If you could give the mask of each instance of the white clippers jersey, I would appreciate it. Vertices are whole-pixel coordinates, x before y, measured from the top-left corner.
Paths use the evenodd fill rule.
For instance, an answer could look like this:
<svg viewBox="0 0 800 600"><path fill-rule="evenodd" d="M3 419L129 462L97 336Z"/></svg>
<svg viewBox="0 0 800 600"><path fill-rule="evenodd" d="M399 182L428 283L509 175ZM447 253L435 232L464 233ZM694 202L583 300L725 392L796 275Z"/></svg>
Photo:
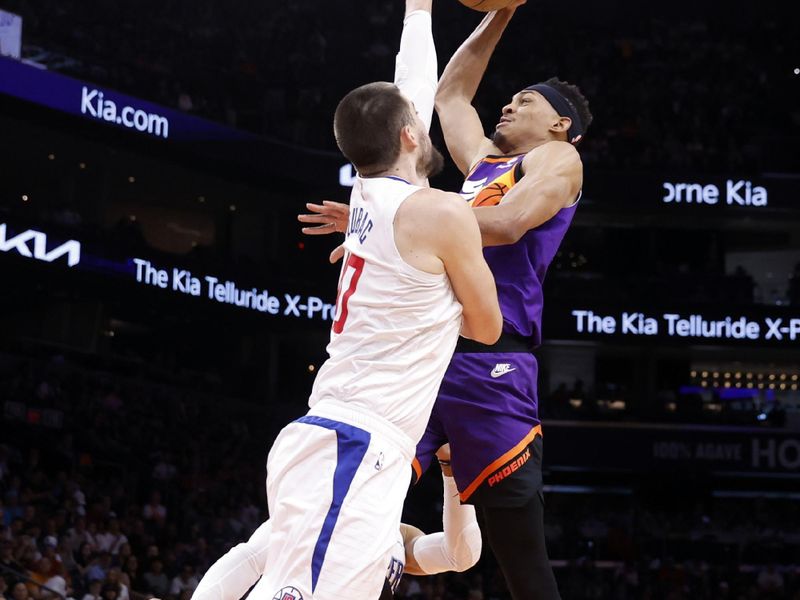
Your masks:
<svg viewBox="0 0 800 600"><path fill-rule="evenodd" d="M378 415L398 427L416 444L423 434L440 384L453 353L461 325L461 306L456 298L446 274L432 274L418 270L403 260L395 244L394 231L395 214L403 201L420 188L397 178L388 177L363 179L358 177L352 191L350 206L350 220L345 242L346 252L340 277L335 319L328 348L329 358L318 372L309 402L311 407L328 399L345 403L352 409Z"/></svg>

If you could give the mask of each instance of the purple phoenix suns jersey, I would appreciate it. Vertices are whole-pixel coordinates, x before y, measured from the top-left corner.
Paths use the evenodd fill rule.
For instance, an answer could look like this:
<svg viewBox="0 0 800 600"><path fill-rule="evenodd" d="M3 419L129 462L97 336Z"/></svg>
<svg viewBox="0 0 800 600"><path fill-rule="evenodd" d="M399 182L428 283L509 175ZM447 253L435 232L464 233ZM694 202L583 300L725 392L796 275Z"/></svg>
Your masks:
<svg viewBox="0 0 800 600"><path fill-rule="evenodd" d="M514 244L484 248L484 256L495 278L500 305L504 320L503 332L529 338L534 347L541 343L541 328L543 304L543 284L546 273L572 220L577 202L561 210L549 220L534 229L527 231L519 241ZM508 156L487 156L476 164L467 176L460 193L473 207L497 205L506 193L521 179L524 154Z"/></svg>

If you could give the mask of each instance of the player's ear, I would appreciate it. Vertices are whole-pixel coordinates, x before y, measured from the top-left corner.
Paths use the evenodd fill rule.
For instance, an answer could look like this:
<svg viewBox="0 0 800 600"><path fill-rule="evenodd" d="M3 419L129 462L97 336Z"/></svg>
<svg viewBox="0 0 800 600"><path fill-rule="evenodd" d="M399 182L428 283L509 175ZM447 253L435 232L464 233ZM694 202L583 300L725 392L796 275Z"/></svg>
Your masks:
<svg viewBox="0 0 800 600"><path fill-rule="evenodd" d="M405 125L400 132L400 138L402 146L407 150L412 151L418 147L420 142L417 134L411 125Z"/></svg>
<svg viewBox="0 0 800 600"><path fill-rule="evenodd" d="M567 133L571 126L572 122L570 118L564 116L560 116L557 121L553 122L550 127L550 131L554 133Z"/></svg>

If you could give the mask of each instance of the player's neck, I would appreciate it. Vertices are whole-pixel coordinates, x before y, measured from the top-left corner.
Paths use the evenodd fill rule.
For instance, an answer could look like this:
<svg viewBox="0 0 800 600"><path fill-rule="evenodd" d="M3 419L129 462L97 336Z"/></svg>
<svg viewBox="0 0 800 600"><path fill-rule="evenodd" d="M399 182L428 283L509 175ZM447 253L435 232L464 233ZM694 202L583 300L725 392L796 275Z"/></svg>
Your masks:
<svg viewBox="0 0 800 600"><path fill-rule="evenodd" d="M515 146L498 147L502 154L511 156L515 155L526 154L536 148L549 142L551 140L538 140L534 142L528 142L524 144L515 145Z"/></svg>
<svg viewBox="0 0 800 600"><path fill-rule="evenodd" d="M387 169L363 175L365 178L388 177L393 177L401 179L417 186L426 187L427 178L417 172L416 164L401 159L391 167Z"/></svg>
<svg viewBox="0 0 800 600"><path fill-rule="evenodd" d="M524 143L520 143L515 145L508 144L502 146L498 144L497 147L503 155L515 156L514 155L526 154L539 147L554 141L567 141L565 136L557 137L556 135L542 139L527 139Z"/></svg>

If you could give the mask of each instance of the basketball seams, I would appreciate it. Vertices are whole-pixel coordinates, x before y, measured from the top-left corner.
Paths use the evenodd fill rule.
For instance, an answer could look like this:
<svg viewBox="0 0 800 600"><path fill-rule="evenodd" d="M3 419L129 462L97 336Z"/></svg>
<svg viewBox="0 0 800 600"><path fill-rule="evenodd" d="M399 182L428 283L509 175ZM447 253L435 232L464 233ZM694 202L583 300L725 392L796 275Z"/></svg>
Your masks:
<svg viewBox="0 0 800 600"><path fill-rule="evenodd" d="M473 207L488 206L494 206L500 203L509 189L508 185L502 182L494 181L479 192L472 204Z"/></svg>

